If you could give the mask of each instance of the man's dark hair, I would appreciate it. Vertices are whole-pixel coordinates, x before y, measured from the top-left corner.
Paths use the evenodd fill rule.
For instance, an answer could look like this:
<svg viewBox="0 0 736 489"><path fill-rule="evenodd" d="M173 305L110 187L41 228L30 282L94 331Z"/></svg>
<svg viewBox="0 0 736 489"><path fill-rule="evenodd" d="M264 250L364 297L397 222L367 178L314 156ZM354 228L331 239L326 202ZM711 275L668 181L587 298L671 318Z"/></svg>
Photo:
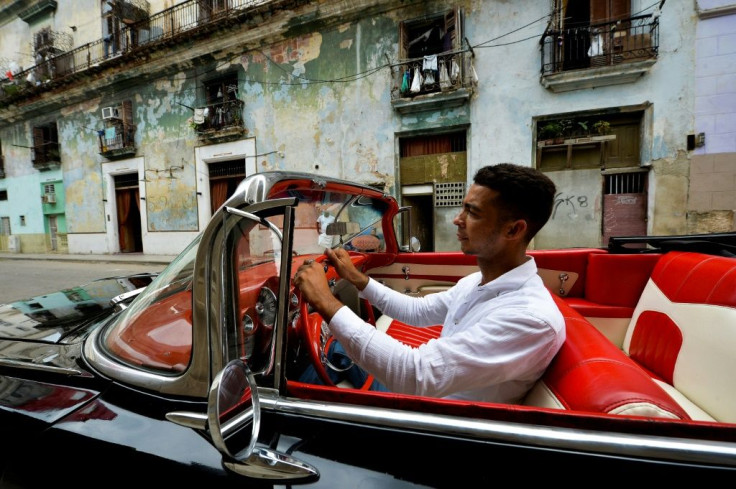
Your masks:
<svg viewBox="0 0 736 489"><path fill-rule="evenodd" d="M550 218L553 207L556 188L551 179L537 169L508 163L485 166L478 170L474 177L474 183L489 188L499 193L496 203L508 219L524 219L528 225L528 230L525 237L528 243Z"/></svg>

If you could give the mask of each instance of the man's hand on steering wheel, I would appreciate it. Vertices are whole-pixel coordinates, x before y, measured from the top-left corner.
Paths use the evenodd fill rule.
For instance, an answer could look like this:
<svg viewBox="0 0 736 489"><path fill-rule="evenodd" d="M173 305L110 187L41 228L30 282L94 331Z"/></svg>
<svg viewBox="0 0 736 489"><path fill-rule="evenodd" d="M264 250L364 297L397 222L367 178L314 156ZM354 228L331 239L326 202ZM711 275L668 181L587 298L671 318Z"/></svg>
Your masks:
<svg viewBox="0 0 736 489"><path fill-rule="evenodd" d="M294 276L294 284L301 292L303 299L309 302L316 311L328 322L343 305L332 293L329 287L323 265L312 260L306 260L298 269Z"/></svg>
<svg viewBox="0 0 736 489"><path fill-rule="evenodd" d="M335 268L340 277L348 281L358 288L358 290L363 290L367 285L369 281L368 277L356 268L349 253L344 248L328 249L324 250L326 255L330 262Z"/></svg>

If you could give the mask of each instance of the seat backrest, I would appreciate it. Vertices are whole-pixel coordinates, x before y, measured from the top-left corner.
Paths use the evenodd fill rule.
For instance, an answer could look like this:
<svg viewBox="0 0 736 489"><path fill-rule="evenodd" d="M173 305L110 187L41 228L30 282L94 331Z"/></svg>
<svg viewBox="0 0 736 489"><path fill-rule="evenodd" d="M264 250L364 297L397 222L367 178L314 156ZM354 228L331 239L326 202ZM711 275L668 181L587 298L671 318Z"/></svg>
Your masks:
<svg viewBox="0 0 736 489"><path fill-rule="evenodd" d="M643 291L630 322L623 344L624 351L636 362L650 372L654 378L672 386L679 393L718 421L736 422L736 384L731 377L736 370L736 259L690 252L670 252L661 257Z"/></svg>
<svg viewBox="0 0 736 489"><path fill-rule="evenodd" d="M566 340L541 379L537 382L524 401L525 405L556 408L590 412L681 419L689 419L687 413L642 369L637 365L581 315L560 298L553 296L566 322Z"/></svg>

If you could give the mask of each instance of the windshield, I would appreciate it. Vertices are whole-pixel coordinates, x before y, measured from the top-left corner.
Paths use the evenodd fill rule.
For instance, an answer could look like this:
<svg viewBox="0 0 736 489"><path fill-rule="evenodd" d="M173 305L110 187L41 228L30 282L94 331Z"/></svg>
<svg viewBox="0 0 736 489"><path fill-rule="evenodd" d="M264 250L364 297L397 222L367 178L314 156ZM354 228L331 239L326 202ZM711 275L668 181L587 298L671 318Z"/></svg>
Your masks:
<svg viewBox="0 0 736 489"><path fill-rule="evenodd" d="M385 249L384 234L382 228L382 218L387 209L387 204L380 200L338 192L316 191L298 191L291 189L282 193L277 197L297 197L299 201L296 211L294 245L294 253L298 255L322 253L325 248L344 247L349 250L362 251L381 251ZM280 228L282 223L276 223Z"/></svg>
<svg viewBox="0 0 736 489"><path fill-rule="evenodd" d="M101 345L110 356L127 365L147 371L174 375L186 370L192 359L193 319L193 283L195 259L203 235L199 235L109 326L102 337ZM225 332L227 348L226 355L229 359L239 357L247 359L253 371L261 371L268 367L272 345L272 335L277 308L280 276L279 268L282 244L279 234L283 234L283 214L272 215L259 222L240 216L235 212L232 218L237 220L228 237L226 265L231 271L235 286L225 291L234 306L232 313L238 320L229 322ZM384 250L383 215L389 207L381 200L343 192L331 192L319 189L297 190L293 188L273 192L270 198L297 197L292 254L296 257L322 254L325 248L341 246L347 249L362 252L376 252Z"/></svg>
<svg viewBox="0 0 736 489"><path fill-rule="evenodd" d="M190 244L132 303L118 318L114 326L108 330L103 339L103 345L107 351L127 364L167 372L181 372L186 368L191 357L192 335L192 284L195 258L201 237L201 233Z"/></svg>

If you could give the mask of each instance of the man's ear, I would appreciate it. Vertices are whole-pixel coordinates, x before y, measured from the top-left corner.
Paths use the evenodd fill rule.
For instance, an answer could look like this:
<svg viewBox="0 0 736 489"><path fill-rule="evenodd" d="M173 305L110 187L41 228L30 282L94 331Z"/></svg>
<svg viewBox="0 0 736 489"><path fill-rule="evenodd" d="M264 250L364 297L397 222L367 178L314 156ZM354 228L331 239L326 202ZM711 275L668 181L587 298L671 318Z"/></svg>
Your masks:
<svg viewBox="0 0 736 489"><path fill-rule="evenodd" d="M520 219L511 222L507 225L506 230L506 235L507 239L523 239L526 233L528 226L526 220Z"/></svg>

